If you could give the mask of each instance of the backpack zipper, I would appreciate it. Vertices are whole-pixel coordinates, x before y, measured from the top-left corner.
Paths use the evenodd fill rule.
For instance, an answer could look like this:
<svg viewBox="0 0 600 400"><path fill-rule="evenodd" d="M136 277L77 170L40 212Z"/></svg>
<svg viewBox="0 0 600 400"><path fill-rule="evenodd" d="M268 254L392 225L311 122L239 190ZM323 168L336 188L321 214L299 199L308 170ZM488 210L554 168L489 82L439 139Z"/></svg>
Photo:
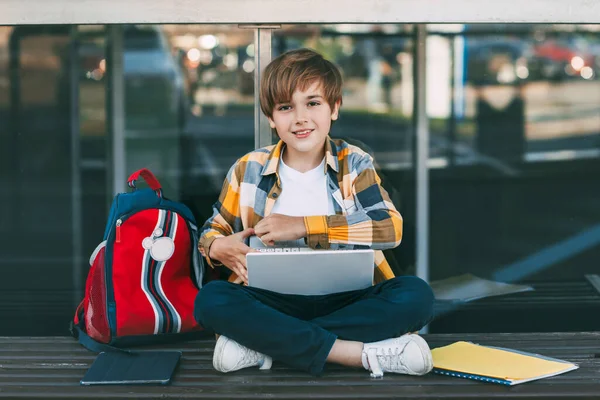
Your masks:
<svg viewBox="0 0 600 400"><path fill-rule="evenodd" d="M115 241L116 243L120 243L121 241L121 230L120 228L123 221L121 219L117 219L116 224L116 237Z"/></svg>

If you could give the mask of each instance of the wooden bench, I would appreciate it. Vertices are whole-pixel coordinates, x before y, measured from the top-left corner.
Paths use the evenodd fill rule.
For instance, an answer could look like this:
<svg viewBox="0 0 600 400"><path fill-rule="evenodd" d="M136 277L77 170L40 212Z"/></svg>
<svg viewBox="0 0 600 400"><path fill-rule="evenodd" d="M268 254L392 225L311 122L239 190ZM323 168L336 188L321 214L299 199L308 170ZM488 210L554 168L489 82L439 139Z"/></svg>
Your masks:
<svg viewBox="0 0 600 400"><path fill-rule="evenodd" d="M562 375L511 387L431 374L421 377L386 374L382 380L371 379L366 371L330 366L322 377L314 377L306 373L290 369L276 363L270 371L249 369L227 374L218 373L212 367L212 353L215 340L209 339L160 347L183 350L183 357L170 386L108 386L83 387L78 383L95 358L95 354L84 349L70 337L0 337L0 398L127 398L230 399L283 398L287 399L308 398L316 399L415 398L423 399L508 398L600 399L600 332L587 333L451 334L425 335L432 349L461 339L487 345L501 346L548 355L578 363L580 369Z"/></svg>

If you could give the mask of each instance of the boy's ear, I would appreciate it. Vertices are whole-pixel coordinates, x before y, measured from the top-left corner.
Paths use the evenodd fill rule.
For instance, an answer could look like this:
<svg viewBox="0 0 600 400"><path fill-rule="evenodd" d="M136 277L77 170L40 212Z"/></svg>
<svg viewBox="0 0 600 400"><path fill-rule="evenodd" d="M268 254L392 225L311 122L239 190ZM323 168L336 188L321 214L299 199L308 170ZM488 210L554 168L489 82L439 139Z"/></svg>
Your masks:
<svg viewBox="0 0 600 400"><path fill-rule="evenodd" d="M334 121L338 119L339 115L340 104L341 102L339 99L334 105L334 107L332 111L331 118Z"/></svg>
<svg viewBox="0 0 600 400"><path fill-rule="evenodd" d="M269 122L270 127L273 129L277 128L276 127L274 122L272 118L267 117Z"/></svg>

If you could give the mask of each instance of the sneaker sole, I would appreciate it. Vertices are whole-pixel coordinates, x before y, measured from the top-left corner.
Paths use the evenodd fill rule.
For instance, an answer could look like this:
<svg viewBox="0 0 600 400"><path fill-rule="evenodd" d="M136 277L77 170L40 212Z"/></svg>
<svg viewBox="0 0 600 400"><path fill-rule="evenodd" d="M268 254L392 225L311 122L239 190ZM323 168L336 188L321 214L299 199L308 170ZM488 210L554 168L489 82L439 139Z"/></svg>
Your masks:
<svg viewBox="0 0 600 400"><path fill-rule="evenodd" d="M217 371L225 373L229 372L231 371L224 371L222 368L221 362L225 346L225 345L228 340L225 336L220 336L216 343L213 356L213 366Z"/></svg>
<svg viewBox="0 0 600 400"><path fill-rule="evenodd" d="M420 336L415 334L415 335L412 334L410 335L421 351L421 352L424 357L426 372L422 373L418 373L411 371L410 375L424 375L428 373L432 370L433 366L433 362L432 358L431 351L426 341Z"/></svg>

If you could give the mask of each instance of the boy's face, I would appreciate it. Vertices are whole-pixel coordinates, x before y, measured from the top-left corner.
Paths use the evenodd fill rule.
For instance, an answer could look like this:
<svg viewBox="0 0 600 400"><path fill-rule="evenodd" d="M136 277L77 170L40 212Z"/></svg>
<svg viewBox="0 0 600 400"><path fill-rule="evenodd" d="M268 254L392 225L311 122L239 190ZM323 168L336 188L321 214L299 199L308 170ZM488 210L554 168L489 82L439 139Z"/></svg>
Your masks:
<svg viewBox="0 0 600 400"><path fill-rule="evenodd" d="M311 85L304 91L296 89L289 102L276 104L273 111L273 116L269 120L271 128L275 128L281 140L286 143L289 154L296 156L313 155L324 150L324 144L331 127L331 121L338 119L339 103L335 103L333 111L323 96L322 84L317 81Z"/></svg>

